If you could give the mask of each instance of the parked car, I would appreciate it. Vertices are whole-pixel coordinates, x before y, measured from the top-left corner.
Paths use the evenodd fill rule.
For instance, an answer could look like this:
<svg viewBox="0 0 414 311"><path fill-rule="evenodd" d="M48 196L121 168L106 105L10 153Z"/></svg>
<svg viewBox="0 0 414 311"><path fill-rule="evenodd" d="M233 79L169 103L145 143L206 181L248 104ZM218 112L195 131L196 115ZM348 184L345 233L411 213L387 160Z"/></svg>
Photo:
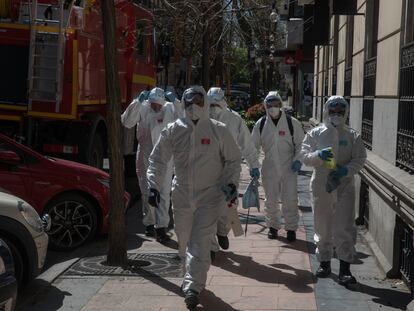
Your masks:
<svg viewBox="0 0 414 311"><path fill-rule="evenodd" d="M13 259L11 251L5 242L0 238L0 310L13 311L16 302L17 294L17 281L14 274L15 273Z"/></svg>
<svg viewBox="0 0 414 311"><path fill-rule="evenodd" d="M5 192L0 191L0 238L7 244L11 251L14 263L16 279L19 285L26 283L35 277L39 274L44 264L46 256L48 243L48 236L44 230L50 228L50 218L45 215L43 222L34 208L29 204L23 200L15 196Z"/></svg>
<svg viewBox="0 0 414 311"><path fill-rule="evenodd" d="M249 104L250 95L246 92L238 90L232 90L234 89L230 90L230 101L234 103L236 110L243 110L247 108Z"/></svg>
<svg viewBox="0 0 414 311"><path fill-rule="evenodd" d="M49 214L52 222L51 228L48 233L50 238L49 244L53 249L62 250L71 250L89 241L98 233L106 233L108 229L108 222L110 201L109 196L109 175L104 171L85 165L70 161L44 156L21 144L0 134L0 187L4 188L15 195L30 203L40 215ZM125 191L125 205L129 203L129 196Z"/></svg>

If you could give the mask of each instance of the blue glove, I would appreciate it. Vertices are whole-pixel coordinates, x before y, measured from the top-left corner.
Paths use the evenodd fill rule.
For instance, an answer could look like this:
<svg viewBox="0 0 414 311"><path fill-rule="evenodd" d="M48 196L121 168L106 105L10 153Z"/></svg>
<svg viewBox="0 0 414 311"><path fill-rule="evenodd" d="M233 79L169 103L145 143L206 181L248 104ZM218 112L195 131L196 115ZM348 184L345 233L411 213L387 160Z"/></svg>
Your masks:
<svg viewBox="0 0 414 311"><path fill-rule="evenodd" d="M318 151L318 155L322 160L327 161L328 161L328 160L333 158L333 155L329 147Z"/></svg>
<svg viewBox="0 0 414 311"><path fill-rule="evenodd" d="M236 200L238 196L237 189L235 185L233 184L229 184L227 185L222 187L221 189L223 192L225 196L225 200L228 202L232 202Z"/></svg>
<svg viewBox="0 0 414 311"><path fill-rule="evenodd" d="M253 168L250 170L250 174L251 178L258 179L259 179L260 175L260 170L257 168Z"/></svg>
<svg viewBox="0 0 414 311"><path fill-rule="evenodd" d="M143 101L147 100L150 92L145 90L143 91L142 91L138 97L138 101L142 103Z"/></svg>
<svg viewBox="0 0 414 311"><path fill-rule="evenodd" d="M341 182L340 183L340 178L335 177L333 174L335 172L331 172L328 176L327 178L326 189L327 192L330 193L335 190L339 186Z"/></svg>
<svg viewBox="0 0 414 311"><path fill-rule="evenodd" d="M157 208L159 206L160 200L160 195L159 191L153 188L150 188L150 193L148 199L148 204L152 206Z"/></svg>
<svg viewBox="0 0 414 311"><path fill-rule="evenodd" d="M336 170L330 173L333 177L340 179L344 177L348 174L348 170L346 166L340 165L339 164L336 166Z"/></svg>
<svg viewBox="0 0 414 311"><path fill-rule="evenodd" d="M299 172L302 166L302 164L299 160L295 160L292 164L291 167L292 171L296 173L297 172Z"/></svg>
<svg viewBox="0 0 414 311"><path fill-rule="evenodd" d="M174 102L176 98L174 94L171 92L169 91L165 93L165 97L167 101L174 103Z"/></svg>

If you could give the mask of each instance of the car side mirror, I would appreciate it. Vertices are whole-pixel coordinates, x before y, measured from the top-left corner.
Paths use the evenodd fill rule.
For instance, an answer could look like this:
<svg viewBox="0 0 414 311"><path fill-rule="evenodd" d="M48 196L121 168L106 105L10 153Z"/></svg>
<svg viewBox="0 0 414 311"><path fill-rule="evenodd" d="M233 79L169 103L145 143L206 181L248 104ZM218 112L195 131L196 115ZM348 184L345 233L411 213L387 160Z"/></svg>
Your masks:
<svg viewBox="0 0 414 311"><path fill-rule="evenodd" d="M20 164L21 160L21 159L16 152L12 151L7 151L3 150L2 152L0 149L0 163L8 164L12 165L16 165Z"/></svg>

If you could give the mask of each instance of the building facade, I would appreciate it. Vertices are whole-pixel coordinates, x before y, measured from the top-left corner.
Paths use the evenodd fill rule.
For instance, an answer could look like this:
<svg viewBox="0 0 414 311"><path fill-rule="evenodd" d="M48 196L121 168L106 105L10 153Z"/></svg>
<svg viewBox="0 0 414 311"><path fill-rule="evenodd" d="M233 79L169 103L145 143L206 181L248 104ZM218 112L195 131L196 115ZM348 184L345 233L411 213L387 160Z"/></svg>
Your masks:
<svg viewBox="0 0 414 311"><path fill-rule="evenodd" d="M413 257L414 198L414 0L357 0L356 12L351 15L330 15L330 37L329 44L315 47L313 117L311 121L315 125L322 121L322 107L328 96L336 94L345 96L350 104L349 126L360 132L368 152L367 164L358 179L357 224L367 226L366 237L380 264L386 274L393 277L402 277L412 289L413 283L414 264Z"/></svg>

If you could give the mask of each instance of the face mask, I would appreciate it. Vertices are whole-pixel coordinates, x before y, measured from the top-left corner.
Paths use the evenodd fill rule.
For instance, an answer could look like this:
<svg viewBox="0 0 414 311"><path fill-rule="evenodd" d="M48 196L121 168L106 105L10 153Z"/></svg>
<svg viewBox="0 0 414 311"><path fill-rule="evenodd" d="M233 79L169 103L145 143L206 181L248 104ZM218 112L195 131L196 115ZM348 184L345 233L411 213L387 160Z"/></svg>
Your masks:
<svg viewBox="0 0 414 311"><path fill-rule="evenodd" d="M201 118L203 114L203 108L198 106L199 105L193 104L191 105L185 109L186 114L191 120L195 121Z"/></svg>
<svg viewBox="0 0 414 311"><path fill-rule="evenodd" d="M211 107L210 110L210 117L213 119L218 119L220 117L221 113L224 110L220 107L216 107L218 106L214 107Z"/></svg>
<svg viewBox="0 0 414 311"><path fill-rule="evenodd" d="M340 115L331 115L330 117L329 115L329 120L332 125L336 126L340 125L344 123L344 117Z"/></svg>
<svg viewBox="0 0 414 311"><path fill-rule="evenodd" d="M278 107L272 107L268 109L269 113L272 118L275 118L279 116L280 112L280 108Z"/></svg>

